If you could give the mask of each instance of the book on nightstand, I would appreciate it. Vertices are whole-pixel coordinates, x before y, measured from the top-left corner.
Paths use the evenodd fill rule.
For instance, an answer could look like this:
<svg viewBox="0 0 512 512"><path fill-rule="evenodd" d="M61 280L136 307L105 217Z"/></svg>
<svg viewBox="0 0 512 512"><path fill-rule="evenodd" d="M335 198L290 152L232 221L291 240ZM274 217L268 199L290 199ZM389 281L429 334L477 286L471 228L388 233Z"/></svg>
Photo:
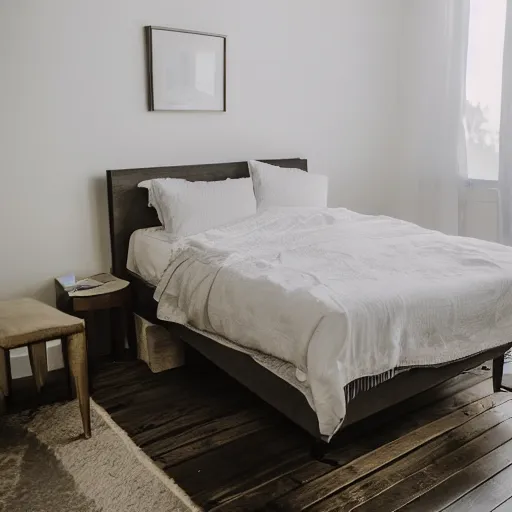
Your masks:
<svg viewBox="0 0 512 512"><path fill-rule="evenodd" d="M70 297L89 296L97 294L109 293L111 291L118 288L118 279L107 273L99 274L83 279L77 281L75 276L71 274L64 276L58 277L57 280Z"/></svg>

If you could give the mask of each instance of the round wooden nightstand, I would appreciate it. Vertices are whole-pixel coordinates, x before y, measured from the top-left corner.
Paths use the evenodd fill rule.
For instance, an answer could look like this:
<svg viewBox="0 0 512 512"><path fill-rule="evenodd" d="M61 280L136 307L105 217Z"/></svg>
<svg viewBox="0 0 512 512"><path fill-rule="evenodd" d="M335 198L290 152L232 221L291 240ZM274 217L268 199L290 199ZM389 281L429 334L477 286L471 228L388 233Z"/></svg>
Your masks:
<svg viewBox="0 0 512 512"><path fill-rule="evenodd" d="M94 350L97 337L95 315L101 311L107 311L109 317L110 339L111 343L109 352L115 361L123 360L127 357L136 357L136 346L134 322L132 310L132 295L129 281L120 279L110 274L98 274L90 278L106 283L98 287L87 290L82 290L71 293L65 290L61 283L56 278L55 283L57 308L70 314L83 318L85 322L89 349L89 362L92 363L91 359L98 350ZM125 349L125 340L128 340L128 355Z"/></svg>

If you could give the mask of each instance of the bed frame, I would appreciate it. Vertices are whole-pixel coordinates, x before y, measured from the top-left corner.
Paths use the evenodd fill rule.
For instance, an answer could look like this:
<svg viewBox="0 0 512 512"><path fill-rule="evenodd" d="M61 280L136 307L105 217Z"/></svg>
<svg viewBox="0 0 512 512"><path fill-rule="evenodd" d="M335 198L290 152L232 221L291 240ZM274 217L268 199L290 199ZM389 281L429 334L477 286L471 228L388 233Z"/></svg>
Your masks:
<svg viewBox="0 0 512 512"><path fill-rule="evenodd" d="M113 273L117 276L131 281L134 298L134 312L150 321L165 325L170 331L234 378L310 433L317 439L321 439L316 415L303 395L298 390L258 364L249 356L214 342L210 339L177 324L159 321L156 317L156 303L153 298L154 288L127 270L126 265L129 239L134 230L160 225L155 211L147 206L147 192L136 185L143 180L169 177L186 179L190 181L213 181L250 176L246 162L131 169L107 171L108 202ZM344 427L392 406L489 360L493 360L493 386L495 391L500 390L503 371L504 353L512 346L512 342L484 352L470 358L435 368L412 369L367 391L359 393L348 405ZM262 160L266 162L288 168L297 168L307 172L307 163L305 159L294 158L281 160Z"/></svg>

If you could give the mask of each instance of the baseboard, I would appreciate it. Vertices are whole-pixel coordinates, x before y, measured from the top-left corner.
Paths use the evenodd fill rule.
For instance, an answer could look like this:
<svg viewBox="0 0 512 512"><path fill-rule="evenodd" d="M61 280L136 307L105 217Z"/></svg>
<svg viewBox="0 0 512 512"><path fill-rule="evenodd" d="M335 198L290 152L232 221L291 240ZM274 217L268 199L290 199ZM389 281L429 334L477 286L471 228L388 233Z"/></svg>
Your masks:
<svg viewBox="0 0 512 512"><path fill-rule="evenodd" d="M28 355L28 351L26 347L12 350L10 354L11 366L11 374L13 379L21 378L29 376L32 374ZM60 340L54 340L47 343L48 370L50 371L58 369L63 367L63 363Z"/></svg>

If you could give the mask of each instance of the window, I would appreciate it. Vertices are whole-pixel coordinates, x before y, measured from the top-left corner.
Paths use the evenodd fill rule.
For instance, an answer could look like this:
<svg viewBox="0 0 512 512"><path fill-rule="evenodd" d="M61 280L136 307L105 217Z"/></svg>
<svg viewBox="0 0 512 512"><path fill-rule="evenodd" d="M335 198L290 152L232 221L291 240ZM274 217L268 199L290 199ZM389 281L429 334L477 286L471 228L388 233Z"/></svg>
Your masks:
<svg viewBox="0 0 512 512"><path fill-rule="evenodd" d="M466 85L466 99L464 125L466 136L468 175L470 179L497 180L499 172L499 141L503 56L505 32L506 0L471 0Z"/></svg>

